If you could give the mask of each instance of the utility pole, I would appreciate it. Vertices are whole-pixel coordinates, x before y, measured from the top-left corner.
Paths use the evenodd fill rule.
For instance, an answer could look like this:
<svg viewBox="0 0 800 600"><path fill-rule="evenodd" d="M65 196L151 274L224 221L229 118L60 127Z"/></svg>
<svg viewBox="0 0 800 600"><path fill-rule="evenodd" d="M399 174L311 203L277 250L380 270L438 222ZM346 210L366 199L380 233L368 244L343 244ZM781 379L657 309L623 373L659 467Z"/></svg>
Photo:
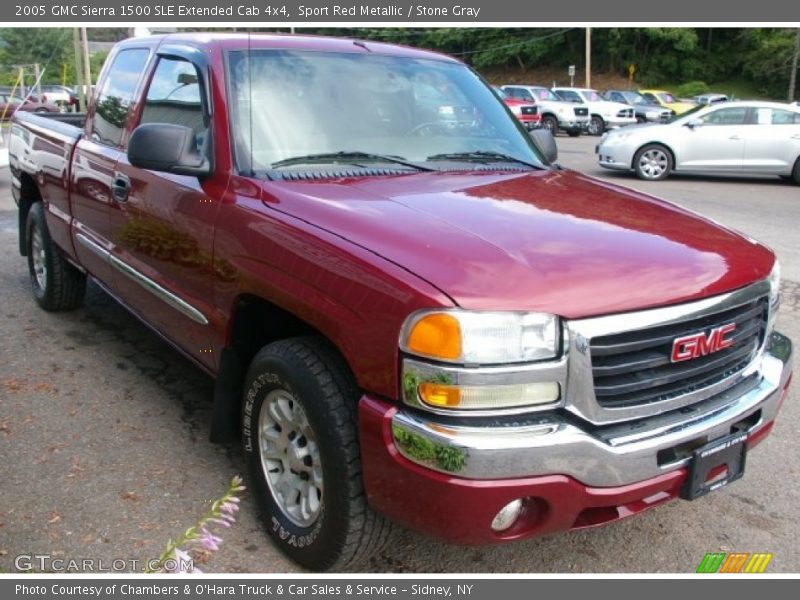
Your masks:
<svg viewBox="0 0 800 600"><path fill-rule="evenodd" d="M34 79L35 92L37 100L41 101L41 88L40 79L41 75L40 68L40 64L35 62L34 67L34 73L35 81Z"/></svg>
<svg viewBox="0 0 800 600"><path fill-rule="evenodd" d="M585 54L585 87L591 88L591 27L586 27Z"/></svg>
<svg viewBox="0 0 800 600"><path fill-rule="evenodd" d="M791 63L791 67L788 97L788 102L793 102L795 98L798 64L800 57L800 28L798 28L796 32L795 45Z"/></svg>
<svg viewBox="0 0 800 600"><path fill-rule="evenodd" d="M79 28L73 28L73 35L74 56L75 66L75 80L78 92L78 99L80 110L86 111L87 107L86 100L86 94L85 92L81 59L80 42L80 37Z"/></svg>
<svg viewBox="0 0 800 600"><path fill-rule="evenodd" d="M86 104L84 110L88 109L88 103L92 95L91 86L92 84L91 77L88 44L88 36L86 27L82 27L81 29L82 47L83 68L86 90Z"/></svg>

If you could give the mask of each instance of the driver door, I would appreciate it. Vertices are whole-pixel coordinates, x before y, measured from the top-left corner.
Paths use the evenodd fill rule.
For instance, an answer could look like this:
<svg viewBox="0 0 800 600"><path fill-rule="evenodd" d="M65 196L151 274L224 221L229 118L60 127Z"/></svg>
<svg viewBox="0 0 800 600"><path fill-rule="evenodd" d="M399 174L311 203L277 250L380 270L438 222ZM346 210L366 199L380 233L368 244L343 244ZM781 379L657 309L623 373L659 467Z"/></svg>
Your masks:
<svg viewBox="0 0 800 600"><path fill-rule="evenodd" d="M676 153L677 169L685 171L735 171L743 168L745 141L748 129L748 107L726 107L709 112L696 119L697 124L693 126L685 125L681 127L681 139L680 150Z"/></svg>

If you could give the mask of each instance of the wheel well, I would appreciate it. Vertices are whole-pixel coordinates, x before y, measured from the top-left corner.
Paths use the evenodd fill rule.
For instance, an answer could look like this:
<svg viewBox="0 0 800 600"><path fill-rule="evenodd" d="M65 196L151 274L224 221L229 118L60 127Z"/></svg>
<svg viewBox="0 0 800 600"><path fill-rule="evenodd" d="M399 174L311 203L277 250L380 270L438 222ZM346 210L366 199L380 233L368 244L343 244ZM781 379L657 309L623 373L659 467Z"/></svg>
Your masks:
<svg viewBox="0 0 800 600"><path fill-rule="evenodd" d="M641 145L634 153L632 159L631 165L631 169L635 169L636 157L642 149L648 146L659 146L665 149L669 153L672 163L672 171L676 170L676 164L674 151L668 145L661 142L649 142Z"/></svg>
<svg viewBox="0 0 800 600"><path fill-rule="evenodd" d="M32 177L26 173L22 173L19 178L21 184L18 211L19 251L22 256L27 256L27 217L31 207L33 204L42 200L40 192L36 183Z"/></svg>
<svg viewBox="0 0 800 600"><path fill-rule="evenodd" d="M313 336L320 339L342 358L342 362L353 373L346 358L333 341L309 323L269 301L255 295L242 295L235 302L232 314L227 345L221 353L214 394L214 406L210 438L212 442L222 442L231 440L239 436L240 414L244 380L249 366L256 354L266 345L279 340L303 336Z"/></svg>
<svg viewBox="0 0 800 600"><path fill-rule="evenodd" d="M243 295L237 299L233 309L232 324L229 329L229 335L228 346L234 348L244 364L248 365L259 350L269 343L283 339L307 335L323 335L317 329L289 312L262 298L250 295Z"/></svg>

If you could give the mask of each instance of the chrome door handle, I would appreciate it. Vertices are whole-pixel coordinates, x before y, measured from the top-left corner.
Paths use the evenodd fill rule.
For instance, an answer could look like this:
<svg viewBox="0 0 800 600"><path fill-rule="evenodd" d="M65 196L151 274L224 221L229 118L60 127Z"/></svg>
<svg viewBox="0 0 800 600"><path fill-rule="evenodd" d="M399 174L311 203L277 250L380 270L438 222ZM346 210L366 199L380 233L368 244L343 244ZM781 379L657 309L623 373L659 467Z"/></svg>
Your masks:
<svg viewBox="0 0 800 600"><path fill-rule="evenodd" d="M790 139L796 140L800 140L800 134L793 134Z"/></svg>
<svg viewBox="0 0 800 600"><path fill-rule="evenodd" d="M736 135L734 135L729 137L730 140L734 140L736 141L741 140L740 136Z"/></svg>
<svg viewBox="0 0 800 600"><path fill-rule="evenodd" d="M115 177L111 187L112 196L116 202L127 202L130 191L130 181L128 177L122 174L117 174Z"/></svg>

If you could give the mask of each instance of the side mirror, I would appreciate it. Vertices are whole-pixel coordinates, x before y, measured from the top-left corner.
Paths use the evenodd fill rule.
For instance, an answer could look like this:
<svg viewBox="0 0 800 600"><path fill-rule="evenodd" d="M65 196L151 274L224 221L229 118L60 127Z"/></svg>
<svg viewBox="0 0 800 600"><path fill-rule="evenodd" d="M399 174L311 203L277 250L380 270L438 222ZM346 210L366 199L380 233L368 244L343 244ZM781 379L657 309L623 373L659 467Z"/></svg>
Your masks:
<svg viewBox="0 0 800 600"><path fill-rule="evenodd" d="M696 118L697 119L692 119L686 123L686 126L691 129L695 129L694 128L703 126L704 122L702 119Z"/></svg>
<svg viewBox="0 0 800 600"><path fill-rule="evenodd" d="M194 130L186 126L163 123L147 123L136 128L130 138L127 151L128 159L133 166L150 170L193 176L200 178L208 176L211 170L208 160L198 152Z"/></svg>
<svg viewBox="0 0 800 600"><path fill-rule="evenodd" d="M550 130L544 128L532 130L529 134L534 144L540 151L549 163L554 163L558 157L558 151L556 141Z"/></svg>

